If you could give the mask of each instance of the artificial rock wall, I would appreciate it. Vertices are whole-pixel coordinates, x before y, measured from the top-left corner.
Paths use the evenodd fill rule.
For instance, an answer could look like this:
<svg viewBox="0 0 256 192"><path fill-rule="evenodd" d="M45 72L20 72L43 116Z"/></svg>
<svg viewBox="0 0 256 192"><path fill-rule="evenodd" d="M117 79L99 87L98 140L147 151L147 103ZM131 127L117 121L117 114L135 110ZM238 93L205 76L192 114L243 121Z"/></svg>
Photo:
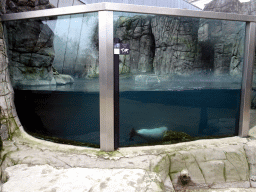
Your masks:
<svg viewBox="0 0 256 192"><path fill-rule="evenodd" d="M20 124L16 111L14 103L14 94L10 79L10 75L8 67L9 62L7 55L6 39L4 36L4 29L1 21L0 24L0 149L1 151L2 141L7 140L18 127ZM0 6L0 14L20 12L31 10L35 10L51 8L53 7L49 2L49 0L12 0L14 1L8 0L2 0Z"/></svg>
<svg viewBox="0 0 256 192"><path fill-rule="evenodd" d="M120 73L136 73L151 72L157 75L176 74L188 74L202 67L201 62L199 62L199 53L197 40L198 36L199 19L163 16L141 16L137 15L131 18L121 17L117 22L115 28L115 37L118 37L122 43L129 43L131 51L129 55L120 55Z"/></svg>
<svg viewBox="0 0 256 192"><path fill-rule="evenodd" d="M0 25L0 151L2 144L2 140L6 140L9 136L10 134L14 132L17 126L16 125L17 116L13 100L14 99L14 95L12 87L10 82L8 68L8 61L6 49L6 45L4 40L3 27L1 22Z"/></svg>
<svg viewBox="0 0 256 192"><path fill-rule="evenodd" d="M256 0L250 0L252 1L242 3L238 0L214 0L205 6L204 11L224 12L229 13L241 14L250 15L256 15ZM237 64L242 61L238 59L242 57L238 55L235 48L233 52L232 50L232 62L233 62L231 66L233 67L237 66ZM219 44L223 44L223 45L228 43L228 39L226 34L224 34L224 37L222 34L219 38L220 42L215 43L218 45ZM239 26L237 27L233 27L233 31L239 35L240 31L240 27ZM212 25L210 29L208 30L215 30L216 26ZM236 42L237 47L239 47L239 45L237 45L242 43L240 42ZM256 68L256 62L254 65L254 72ZM241 49L241 45L239 49L237 50Z"/></svg>
<svg viewBox="0 0 256 192"><path fill-rule="evenodd" d="M136 73L151 72L157 75L165 75L173 74L186 75L198 71L206 70L214 72L215 75L226 74L242 76L242 69L244 46L244 35L245 23L215 20L210 20L190 18L163 16L154 16L150 15L144 16L137 15L133 17L120 17L115 26L115 37L118 37L122 43L129 43L131 51L129 55L120 55L120 73Z"/></svg>

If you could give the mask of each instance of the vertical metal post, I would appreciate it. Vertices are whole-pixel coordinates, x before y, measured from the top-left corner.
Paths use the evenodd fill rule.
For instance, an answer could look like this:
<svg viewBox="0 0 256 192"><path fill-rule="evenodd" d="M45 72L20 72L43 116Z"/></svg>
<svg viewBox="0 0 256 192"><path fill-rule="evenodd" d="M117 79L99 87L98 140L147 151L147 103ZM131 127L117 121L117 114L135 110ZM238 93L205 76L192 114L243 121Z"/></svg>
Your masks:
<svg viewBox="0 0 256 192"><path fill-rule="evenodd" d="M252 77L253 73L252 73L254 61L255 53L255 28L256 26L254 22L247 22L246 24L245 41L244 58L243 75L242 84L241 97L240 110L239 131L239 136L242 137L247 137L249 132L250 112L251 100L250 102L251 97L252 83Z"/></svg>
<svg viewBox="0 0 256 192"><path fill-rule="evenodd" d="M100 149L106 151L114 151L114 116L115 118L114 109L114 72L113 41L113 11L99 11L99 70L100 92Z"/></svg>

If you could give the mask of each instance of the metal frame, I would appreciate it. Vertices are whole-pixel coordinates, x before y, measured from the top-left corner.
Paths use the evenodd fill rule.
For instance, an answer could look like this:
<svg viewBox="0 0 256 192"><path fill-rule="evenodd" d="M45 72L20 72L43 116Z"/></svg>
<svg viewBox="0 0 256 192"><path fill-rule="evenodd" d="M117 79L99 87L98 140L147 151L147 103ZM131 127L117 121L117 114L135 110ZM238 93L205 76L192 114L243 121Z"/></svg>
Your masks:
<svg viewBox="0 0 256 192"><path fill-rule="evenodd" d="M251 96L253 73L253 67L255 55L255 35L256 35L255 31L256 23L252 22L247 22L246 24L245 39L244 60L243 72L242 87L241 96L240 111L239 126L239 130L238 135L242 137L247 137L249 132L250 114L251 100Z"/></svg>
<svg viewBox="0 0 256 192"><path fill-rule="evenodd" d="M19 20L24 19L44 17L66 15L93 12L98 12L99 20L99 68L100 76L99 74L100 88L100 149L106 151L113 151L117 148L117 144L115 144L115 132L119 123L117 118L119 118L116 104L118 104L117 95L119 81L117 80L118 74L117 66L114 66L113 39L113 11L138 13L175 16L222 20L237 21L241 21L246 22L246 27L244 61L243 76L241 98L240 111L239 136L244 137L248 136L250 116L249 112L250 110L250 97L252 85L252 70L254 61L255 45L255 37L256 17L253 16L234 14L197 11L177 9L126 4L114 3L97 3L93 4L70 7L58 8L10 14L1 15L1 21Z"/></svg>
<svg viewBox="0 0 256 192"><path fill-rule="evenodd" d="M113 38L113 11L100 11L98 16L99 18L99 65L100 97L100 148L105 151L114 151L114 64L113 59L114 61L113 43L114 45Z"/></svg>
<svg viewBox="0 0 256 192"><path fill-rule="evenodd" d="M182 9L158 7L140 5L136 5L117 3L108 3L98 3L85 5L73 6L71 7L55 8L43 10L25 12L9 14L5 14L1 16L2 20L3 21L16 20L34 18L52 16L65 15L83 13L102 11L117 11L124 12L141 13L148 14L167 15L174 16L191 17L198 18L213 19L224 20L237 21L256 22L256 17L247 15L225 13L217 12L201 11L197 11Z"/></svg>

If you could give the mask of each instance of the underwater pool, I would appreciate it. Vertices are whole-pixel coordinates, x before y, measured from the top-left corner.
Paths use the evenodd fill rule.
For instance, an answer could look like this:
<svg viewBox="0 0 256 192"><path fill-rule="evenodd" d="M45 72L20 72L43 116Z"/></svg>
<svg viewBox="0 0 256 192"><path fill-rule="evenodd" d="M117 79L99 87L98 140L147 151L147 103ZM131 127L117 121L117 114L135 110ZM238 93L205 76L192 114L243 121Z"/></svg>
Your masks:
<svg viewBox="0 0 256 192"><path fill-rule="evenodd" d="M206 136L230 136L238 135L240 99L240 89L192 89L188 90L156 91L120 91L120 146L128 146L140 144L149 144L153 141L140 137L136 136L130 139L130 133L133 127L135 130L146 129L152 129L160 127L165 127L169 130L186 133L193 137ZM15 104L18 115L25 130L29 133L33 133L49 137L53 137L85 143L89 143L99 145L100 141L99 96L99 92L78 91L21 90L15 89Z"/></svg>

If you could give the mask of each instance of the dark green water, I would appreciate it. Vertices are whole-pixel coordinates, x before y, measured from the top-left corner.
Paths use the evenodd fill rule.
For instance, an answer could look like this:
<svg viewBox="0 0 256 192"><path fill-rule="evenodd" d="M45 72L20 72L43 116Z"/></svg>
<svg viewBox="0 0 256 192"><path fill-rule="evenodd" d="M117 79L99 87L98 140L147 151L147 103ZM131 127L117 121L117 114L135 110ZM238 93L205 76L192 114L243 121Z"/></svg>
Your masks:
<svg viewBox="0 0 256 192"><path fill-rule="evenodd" d="M238 135L240 95L240 89L202 89L200 90L168 91L128 91L120 92L120 146L127 146L145 143L146 146L149 141L136 137L131 142L129 139L129 134L132 128L136 130L143 129L150 129L165 126L170 130L184 132L193 137L202 136ZM99 133L100 129L99 118L99 93L91 92L44 91L30 90L15 90L15 103L18 115L23 126L27 132L76 141L86 143L99 144Z"/></svg>

